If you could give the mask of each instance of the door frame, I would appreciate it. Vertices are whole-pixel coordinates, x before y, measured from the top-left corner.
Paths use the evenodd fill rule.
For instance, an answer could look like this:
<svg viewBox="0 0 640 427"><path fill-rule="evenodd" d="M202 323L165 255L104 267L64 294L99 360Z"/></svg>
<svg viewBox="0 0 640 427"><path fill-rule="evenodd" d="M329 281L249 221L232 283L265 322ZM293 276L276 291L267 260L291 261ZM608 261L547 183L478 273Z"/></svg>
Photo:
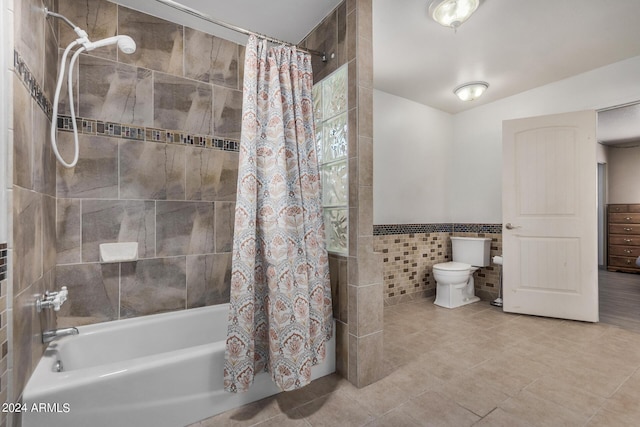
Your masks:
<svg viewBox="0 0 640 427"><path fill-rule="evenodd" d="M597 164L597 177L598 181L597 188L598 230L598 269L605 269L607 262L607 235L606 224L607 188L608 166L606 162L599 162Z"/></svg>

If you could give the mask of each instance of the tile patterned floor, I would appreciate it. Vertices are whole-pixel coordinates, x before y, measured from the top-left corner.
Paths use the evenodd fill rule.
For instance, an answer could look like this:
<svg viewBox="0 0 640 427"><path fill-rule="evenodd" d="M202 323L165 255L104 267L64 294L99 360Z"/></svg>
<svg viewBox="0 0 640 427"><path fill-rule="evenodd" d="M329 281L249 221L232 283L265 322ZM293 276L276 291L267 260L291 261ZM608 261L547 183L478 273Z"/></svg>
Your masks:
<svg viewBox="0 0 640 427"><path fill-rule="evenodd" d="M640 426L640 334L603 323L593 324L508 314L483 302L452 310L435 307L430 299L385 308L385 378L372 385L359 390L337 375L322 378L302 389L268 398L221 414L193 425L199 427L240 426L313 426L396 426L400 427L427 426Z"/></svg>

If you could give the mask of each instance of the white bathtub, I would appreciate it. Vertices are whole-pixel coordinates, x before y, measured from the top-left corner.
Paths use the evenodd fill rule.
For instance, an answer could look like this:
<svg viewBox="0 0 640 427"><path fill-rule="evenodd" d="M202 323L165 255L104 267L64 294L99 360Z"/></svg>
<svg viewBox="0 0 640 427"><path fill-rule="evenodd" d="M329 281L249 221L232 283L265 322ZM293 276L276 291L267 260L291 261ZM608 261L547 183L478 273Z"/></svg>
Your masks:
<svg viewBox="0 0 640 427"><path fill-rule="evenodd" d="M51 344L38 364L23 393L23 401L27 410L22 417L22 427L92 426L181 427L224 411L278 393L278 389L266 373L257 374L254 384L247 393L233 394L223 391L223 370L228 309L227 304L78 327L80 335L63 338ZM335 372L335 332L334 337L327 345L327 361L311 369L313 379ZM43 412L31 411L33 404L49 403L54 405L38 406ZM56 372L57 362L62 362L62 372Z"/></svg>

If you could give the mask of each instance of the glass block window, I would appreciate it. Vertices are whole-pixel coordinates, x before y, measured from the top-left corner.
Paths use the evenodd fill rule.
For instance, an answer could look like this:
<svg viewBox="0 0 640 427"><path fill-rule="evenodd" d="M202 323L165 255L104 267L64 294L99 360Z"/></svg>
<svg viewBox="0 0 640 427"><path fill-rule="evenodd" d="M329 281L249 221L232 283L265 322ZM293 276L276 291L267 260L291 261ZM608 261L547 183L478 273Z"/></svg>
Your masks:
<svg viewBox="0 0 640 427"><path fill-rule="evenodd" d="M322 198L328 251L344 255L348 255L348 162L347 77L347 64L313 86L314 114L322 188Z"/></svg>

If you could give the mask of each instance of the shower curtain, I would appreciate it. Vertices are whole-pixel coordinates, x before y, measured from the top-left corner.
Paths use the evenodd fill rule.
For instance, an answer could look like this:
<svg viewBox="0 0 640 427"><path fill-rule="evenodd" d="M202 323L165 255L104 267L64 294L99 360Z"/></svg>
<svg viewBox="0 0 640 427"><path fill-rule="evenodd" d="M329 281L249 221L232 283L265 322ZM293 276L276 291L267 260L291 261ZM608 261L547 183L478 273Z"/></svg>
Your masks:
<svg viewBox="0 0 640 427"><path fill-rule="evenodd" d="M311 381L311 366L319 363L325 358L325 341L331 337L332 321L331 295L321 202L320 178L318 169L313 116L312 86L313 82L310 54L285 46L269 48L268 43L251 35L246 48L243 95L243 109L233 251L229 321L224 370L224 389L231 392L246 391L253 382L254 375L262 371L268 371L276 384L284 391L300 388Z"/></svg>

